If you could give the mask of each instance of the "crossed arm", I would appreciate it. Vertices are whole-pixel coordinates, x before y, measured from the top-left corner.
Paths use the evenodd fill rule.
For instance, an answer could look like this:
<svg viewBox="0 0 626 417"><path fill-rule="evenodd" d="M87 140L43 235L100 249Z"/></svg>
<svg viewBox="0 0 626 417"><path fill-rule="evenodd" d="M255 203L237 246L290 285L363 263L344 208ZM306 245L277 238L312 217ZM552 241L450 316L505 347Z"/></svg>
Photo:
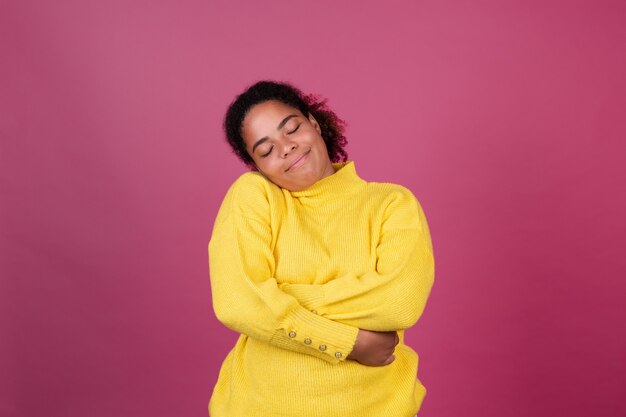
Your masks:
<svg viewBox="0 0 626 417"><path fill-rule="evenodd" d="M355 347L360 329L383 331L407 328L415 322L421 313L432 284L432 251L426 223L419 220L420 210L414 212L413 220L406 222L407 210L391 210L377 250L378 262L376 270L360 276L350 274L336 278L324 285L279 285L274 277L275 266L271 246L271 230L262 204L250 200L250 192L259 191L258 187L248 188L236 184L229 190L216 220L209 248L211 283L214 310L218 319L231 329L282 348L314 356L333 363L345 360ZM311 313L316 308L319 314Z"/></svg>
<svg viewBox="0 0 626 417"><path fill-rule="evenodd" d="M382 227L382 234L376 250L377 260L376 269L361 275L351 273L337 277L324 284L294 284L284 283L280 285L281 290L293 296L307 309L315 310L326 318L363 329L378 331L389 331L406 329L414 325L421 315L423 311L434 280L434 261L430 234L424 214L417 201L412 195L405 195L388 208L389 213Z"/></svg>

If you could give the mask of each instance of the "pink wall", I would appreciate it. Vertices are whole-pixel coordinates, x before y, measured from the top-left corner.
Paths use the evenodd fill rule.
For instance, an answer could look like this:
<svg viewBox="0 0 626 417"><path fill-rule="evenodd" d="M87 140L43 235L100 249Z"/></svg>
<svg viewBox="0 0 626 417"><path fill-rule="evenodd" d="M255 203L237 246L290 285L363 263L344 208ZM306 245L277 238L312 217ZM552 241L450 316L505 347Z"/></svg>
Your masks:
<svg viewBox="0 0 626 417"><path fill-rule="evenodd" d="M437 280L426 314L407 339L421 355L420 377L429 390L420 417L625 416L626 335L624 331L626 174L623 165L626 154L626 7L621 1L415 1L346 3L331 1L300 2L200 1L13 1L0 5L0 275L0 416L47 417L203 416L220 362L237 337L218 323L211 313L206 247L216 210L228 186L244 169L225 146L219 124L227 104L245 85L262 78L284 79L330 98L331 105L349 122L349 152L363 179L404 183L418 196L428 215L436 249Z"/></svg>

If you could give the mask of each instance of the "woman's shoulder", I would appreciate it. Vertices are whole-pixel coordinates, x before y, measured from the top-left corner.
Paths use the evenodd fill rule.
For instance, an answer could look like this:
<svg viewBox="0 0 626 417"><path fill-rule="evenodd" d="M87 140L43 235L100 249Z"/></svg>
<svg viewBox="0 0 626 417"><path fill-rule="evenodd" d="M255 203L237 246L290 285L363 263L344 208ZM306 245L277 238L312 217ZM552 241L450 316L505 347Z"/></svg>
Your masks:
<svg viewBox="0 0 626 417"><path fill-rule="evenodd" d="M246 197L255 198L261 194L265 195L276 190L273 190L278 187L257 171L250 171L240 175L232 184L229 188L228 194L234 194L239 198L248 198Z"/></svg>
<svg viewBox="0 0 626 417"><path fill-rule="evenodd" d="M407 187L396 183L380 182L368 182L368 192L372 198L380 199L391 202L394 201L408 203L417 203L417 199L411 190Z"/></svg>
<svg viewBox="0 0 626 417"><path fill-rule="evenodd" d="M271 195L277 192L278 187L258 172L254 171L250 171L240 175L231 185L226 193L222 204L222 208L227 211L244 212L259 212L267 214L270 205L269 201L274 199Z"/></svg>
<svg viewBox="0 0 626 417"><path fill-rule="evenodd" d="M231 186L231 188L246 187L252 186L259 187L264 185L264 183L268 181L262 174L256 171L249 171L242 174L235 180Z"/></svg>
<svg viewBox="0 0 626 417"><path fill-rule="evenodd" d="M368 184L372 194L376 196L379 200L383 220L388 226L402 228L413 226L417 228L423 228L426 221L425 215L422 207L413 192L407 187L399 184L371 182Z"/></svg>

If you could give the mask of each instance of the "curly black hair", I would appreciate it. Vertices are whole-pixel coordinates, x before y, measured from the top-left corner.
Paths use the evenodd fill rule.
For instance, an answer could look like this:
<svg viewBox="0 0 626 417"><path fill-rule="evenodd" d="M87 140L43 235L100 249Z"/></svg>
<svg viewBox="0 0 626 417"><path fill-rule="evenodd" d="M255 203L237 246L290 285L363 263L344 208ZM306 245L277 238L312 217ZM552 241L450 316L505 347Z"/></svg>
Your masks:
<svg viewBox="0 0 626 417"><path fill-rule="evenodd" d="M315 95L305 95L297 88L287 83L271 81L259 81L248 88L231 103L226 113L223 125L227 140L233 151L241 161L251 168L256 169L253 160L246 150L246 146L241 133L242 124L249 110L255 105L271 100L275 100L298 109L304 116L313 115L321 129L321 135L326 145L331 162L342 162L347 160L348 156L344 148L347 143L344 133L346 123L337 117L335 113L326 106L327 100Z"/></svg>

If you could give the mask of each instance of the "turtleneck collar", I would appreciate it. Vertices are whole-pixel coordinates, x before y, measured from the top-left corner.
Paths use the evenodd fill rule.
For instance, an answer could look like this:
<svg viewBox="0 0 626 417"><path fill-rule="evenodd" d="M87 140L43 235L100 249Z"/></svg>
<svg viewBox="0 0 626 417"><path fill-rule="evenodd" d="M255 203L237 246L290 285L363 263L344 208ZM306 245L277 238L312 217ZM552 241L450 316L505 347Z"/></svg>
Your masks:
<svg viewBox="0 0 626 417"><path fill-rule="evenodd" d="M288 192L295 198L308 197L313 197L330 196L340 194L345 194L353 192L360 189L367 184L364 180L360 178L356 172L354 161L346 161L348 162L332 163L335 173L321 179L305 190L295 191Z"/></svg>

